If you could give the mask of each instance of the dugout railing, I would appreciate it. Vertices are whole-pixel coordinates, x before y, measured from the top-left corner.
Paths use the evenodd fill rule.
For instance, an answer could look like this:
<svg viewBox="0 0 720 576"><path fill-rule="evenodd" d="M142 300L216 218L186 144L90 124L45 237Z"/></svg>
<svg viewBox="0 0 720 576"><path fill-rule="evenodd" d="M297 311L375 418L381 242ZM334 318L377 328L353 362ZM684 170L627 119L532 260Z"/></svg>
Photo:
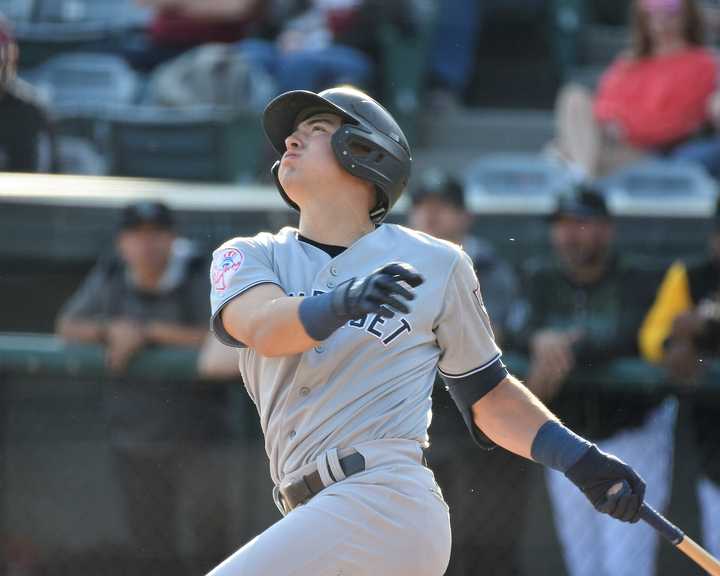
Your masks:
<svg viewBox="0 0 720 576"><path fill-rule="evenodd" d="M118 381L105 370L103 351L99 346L68 345L49 335L0 333L0 487L0 573L43 575L123 574L142 573L127 558L133 555L128 532L128 520L110 456L114 440L108 430L107 405ZM222 477L224 514L215 519L226 539L206 556L179 537L179 555L195 553L196 566L206 567L280 517L271 502L266 459L255 410L238 379L218 382L200 382L196 375L196 352L183 349L152 349L140 354L129 366L127 381L158 390L170 409L175 398L198 386L213 393L198 400L197 410L179 425L193 431L214 424L201 450L213 456L213 475ZM513 519L523 535L517 549L527 574L561 576L564 569L539 467L530 464L531 486L526 517ZM699 538L699 510L693 487L699 469L696 446L682 400L677 428L672 498L666 514L690 534ZM624 358L590 370L579 370L572 376L573 386L612 391L631 389L652 394L661 389L674 393L666 384L661 370L636 359ZM689 562L664 543L659 553L659 576L697 574ZM720 365L711 367L701 390L710 397L720 396ZM526 369L525 358L507 353L505 362L520 376ZM185 438L167 440L181 450L190 448ZM163 574L162 564L153 564L153 574ZM146 511L148 518L161 512L150 506ZM167 565L175 574L183 572Z"/></svg>

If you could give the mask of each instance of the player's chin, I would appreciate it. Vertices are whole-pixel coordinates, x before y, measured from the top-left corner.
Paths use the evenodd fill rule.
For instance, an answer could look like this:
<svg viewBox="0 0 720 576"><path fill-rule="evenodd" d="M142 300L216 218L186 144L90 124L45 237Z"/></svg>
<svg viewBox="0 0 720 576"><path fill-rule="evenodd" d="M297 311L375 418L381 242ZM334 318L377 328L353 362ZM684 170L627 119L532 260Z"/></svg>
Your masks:
<svg viewBox="0 0 720 576"><path fill-rule="evenodd" d="M278 173L278 179L286 194L293 202L298 203L302 196L302 188L303 190L302 180L297 172L291 169L282 170L282 166Z"/></svg>

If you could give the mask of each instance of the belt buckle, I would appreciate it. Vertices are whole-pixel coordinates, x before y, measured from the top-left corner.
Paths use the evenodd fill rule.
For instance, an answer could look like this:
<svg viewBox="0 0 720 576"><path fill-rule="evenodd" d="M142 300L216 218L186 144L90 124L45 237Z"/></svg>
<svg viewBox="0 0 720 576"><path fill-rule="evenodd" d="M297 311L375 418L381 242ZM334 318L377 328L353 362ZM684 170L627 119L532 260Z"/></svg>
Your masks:
<svg viewBox="0 0 720 576"><path fill-rule="evenodd" d="M303 476L298 479L294 479L282 484L279 488L280 497L284 507L288 509L288 512L310 500L314 495L307 484Z"/></svg>

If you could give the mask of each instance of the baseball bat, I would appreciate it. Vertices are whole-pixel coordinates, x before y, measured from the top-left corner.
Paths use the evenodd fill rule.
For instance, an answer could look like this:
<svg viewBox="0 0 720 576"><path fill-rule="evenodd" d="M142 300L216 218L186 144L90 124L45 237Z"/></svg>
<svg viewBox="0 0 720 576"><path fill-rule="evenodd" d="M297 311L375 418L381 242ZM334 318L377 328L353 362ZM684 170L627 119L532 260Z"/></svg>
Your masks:
<svg viewBox="0 0 720 576"><path fill-rule="evenodd" d="M720 561L691 539L685 535L683 531L646 503L642 503L639 514L640 518L652 527L672 544L712 576L720 576ZM629 484L625 481L614 485L608 492L608 496L615 496L630 490Z"/></svg>

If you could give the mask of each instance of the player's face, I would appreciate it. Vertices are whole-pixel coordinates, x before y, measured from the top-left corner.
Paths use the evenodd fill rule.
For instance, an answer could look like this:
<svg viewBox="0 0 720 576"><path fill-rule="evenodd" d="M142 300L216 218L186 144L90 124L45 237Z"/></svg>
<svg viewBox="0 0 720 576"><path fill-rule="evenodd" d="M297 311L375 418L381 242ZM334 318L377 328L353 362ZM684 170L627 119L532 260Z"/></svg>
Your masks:
<svg viewBox="0 0 720 576"><path fill-rule="evenodd" d="M118 239L118 249L123 260L130 269L138 273L162 273L167 265L175 235L173 231L150 224L145 224L120 232Z"/></svg>
<svg viewBox="0 0 720 576"><path fill-rule="evenodd" d="M413 206L409 216L409 225L413 228L445 240L459 242L467 232L470 222L469 216L466 211L440 198L429 196L419 201Z"/></svg>
<svg viewBox="0 0 720 576"><path fill-rule="evenodd" d="M281 184L286 192L294 201L301 203L306 195L312 195L313 191L319 187L319 183L331 184L349 176L341 167L337 161L331 146L332 135L341 125L341 117L330 113L321 113L312 116L298 124L295 130L286 140L286 151L281 160L278 175Z"/></svg>
<svg viewBox="0 0 720 576"><path fill-rule="evenodd" d="M613 228L609 220L598 218L584 218L569 216L561 216L553 224L551 230L551 241L556 254L568 269L581 268L598 264L604 260L608 252L613 236Z"/></svg>

